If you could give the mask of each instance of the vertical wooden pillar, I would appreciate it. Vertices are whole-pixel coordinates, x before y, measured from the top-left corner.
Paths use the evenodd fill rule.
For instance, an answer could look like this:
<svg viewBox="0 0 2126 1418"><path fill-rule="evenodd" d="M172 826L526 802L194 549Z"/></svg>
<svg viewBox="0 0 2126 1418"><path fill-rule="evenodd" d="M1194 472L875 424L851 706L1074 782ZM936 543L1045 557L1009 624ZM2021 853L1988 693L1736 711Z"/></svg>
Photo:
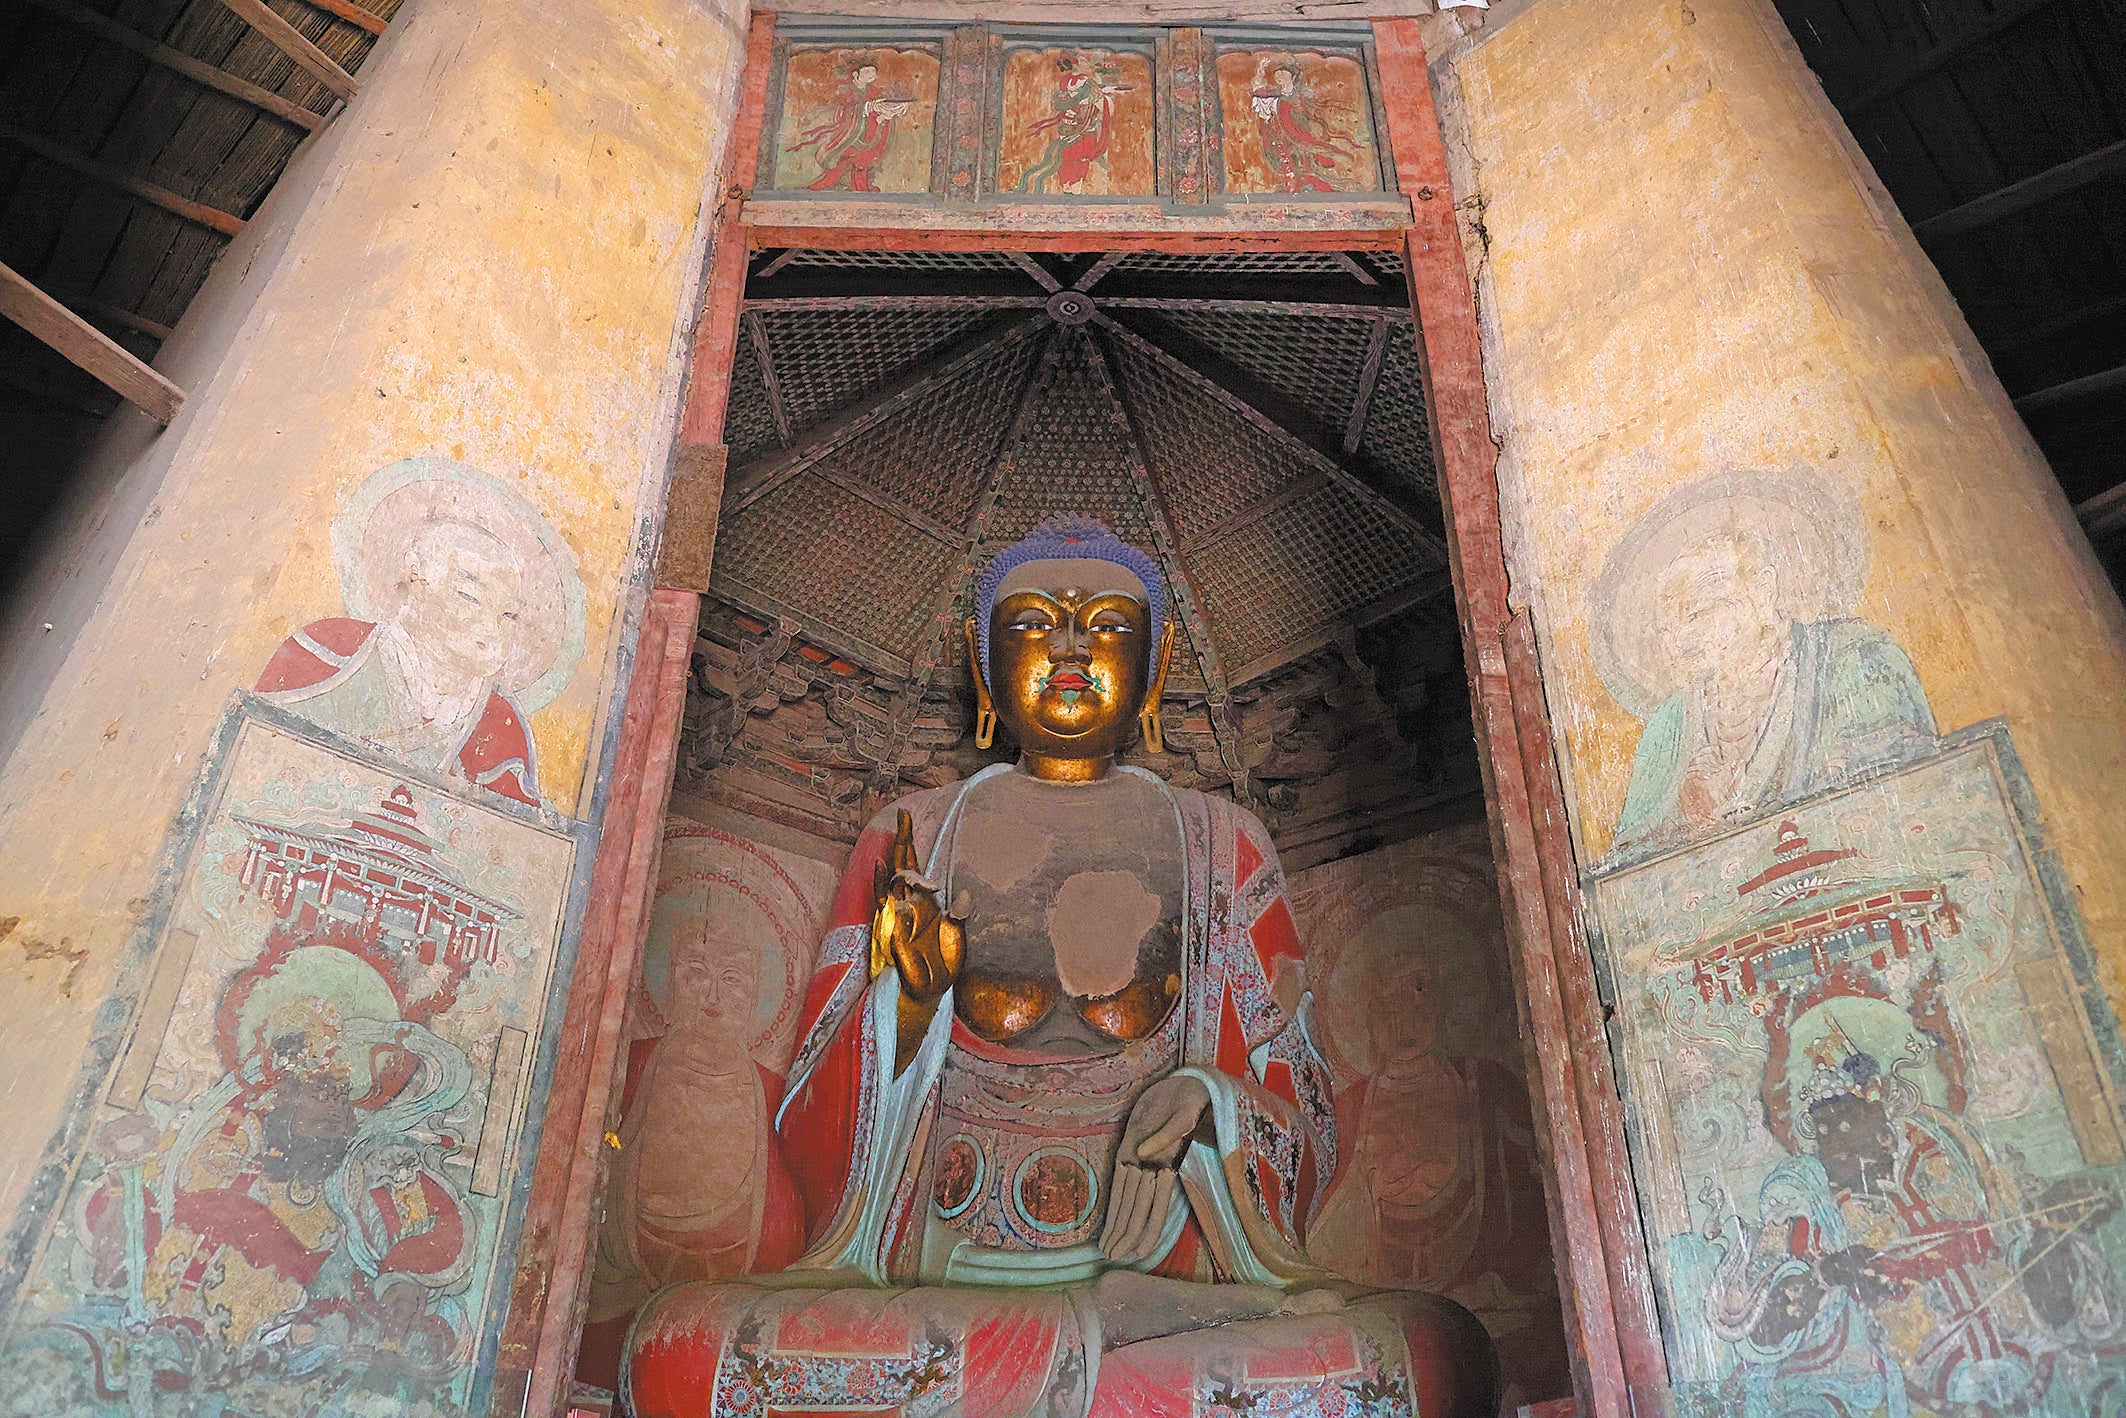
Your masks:
<svg viewBox="0 0 2126 1418"><path fill-rule="evenodd" d="M498 1413L514 1391L523 1393L522 1413L547 1418L565 1411L580 1340L618 1088L630 997L645 943L680 735L702 591L707 587L723 467L722 426L750 252L739 216L756 163L773 36L773 14L755 13L749 34L742 94L726 154L703 298L692 346L656 587L648 598L626 695L603 824L530 1202L511 1310L497 1358Z"/></svg>
<svg viewBox="0 0 2126 1418"><path fill-rule="evenodd" d="M1576 927L1571 845L1530 634L1511 609L1479 333L1418 21L1388 20L1374 25L1399 183L1412 202L1415 222L1408 245L1409 284L1435 437L1455 589L1507 921L1520 956L1515 965L1535 1054L1531 1082L1552 1175L1548 1181L1580 1401L1589 1418L1620 1418L1631 1411L1630 1389L1665 1384L1666 1374L1624 1139L1622 1109L1612 1074L1590 952Z"/></svg>

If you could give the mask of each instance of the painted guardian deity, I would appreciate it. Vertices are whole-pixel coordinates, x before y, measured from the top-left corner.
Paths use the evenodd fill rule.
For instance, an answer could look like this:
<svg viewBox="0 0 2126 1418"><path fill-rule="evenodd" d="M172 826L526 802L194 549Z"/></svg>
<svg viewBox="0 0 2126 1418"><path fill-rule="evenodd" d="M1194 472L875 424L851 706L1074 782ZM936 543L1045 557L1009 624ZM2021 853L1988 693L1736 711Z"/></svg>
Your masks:
<svg viewBox="0 0 2126 1418"><path fill-rule="evenodd" d="M1338 1156L1327 1074L1306 1027L1311 1004L1281 872L1265 828L1241 808L1114 762L1139 720L1156 749L1158 693L1173 649L1166 588L1154 560L1087 518L1052 519L992 559L966 630L979 698L978 741L1004 727L1021 757L898 802L859 839L834 906L777 1124L807 1249L787 1270L743 1282L678 1285L654 1297L636 1322L623 1384L637 1418L762 1418L771 1411L862 1410L988 1418L1236 1412L1460 1418L1497 1412L1496 1358L1473 1316L1432 1295L1368 1292L1309 1261L1307 1235Z"/></svg>
<svg viewBox="0 0 2126 1418"><path fill-rule="evenodd" d="M1041 159L1026 171L1019 188L1030 193L1083 191L1096 165L1105 164L1113 141L1116 97L1131 90L1120 82L1120 64L1112 58L1096 59L1074 51L1057 54L1049 103L1052 112L1032 124L1030 131L1049 135Z"/></svg>

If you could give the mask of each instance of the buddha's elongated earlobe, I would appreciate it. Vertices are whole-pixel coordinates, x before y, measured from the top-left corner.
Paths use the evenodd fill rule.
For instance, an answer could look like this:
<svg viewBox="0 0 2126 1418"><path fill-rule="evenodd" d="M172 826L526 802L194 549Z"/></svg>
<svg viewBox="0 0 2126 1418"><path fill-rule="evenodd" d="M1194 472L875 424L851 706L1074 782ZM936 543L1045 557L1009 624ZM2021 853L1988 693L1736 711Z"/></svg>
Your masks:
<svg viewBox="0 0 2126 1418"><path fill-rule="evenodd" d="M977 748L987 749L992 746L997 725L997 719L982 663L978 633L975 619L969 616L964 623L970 673L976 691L977 709L975 728L975 743Z"/></svg>
<svg viewBox="0 0 2126 1418"><path fill-rule="evenodd" d="M1174 621L1169 620L1164 627L1153 668L1152 682L1140 713L1140 719L1145 747L1148 752L1159 753L1164 751L1162 727L1160 713L1164 685L1170 666L1175 627Z"/></svg>

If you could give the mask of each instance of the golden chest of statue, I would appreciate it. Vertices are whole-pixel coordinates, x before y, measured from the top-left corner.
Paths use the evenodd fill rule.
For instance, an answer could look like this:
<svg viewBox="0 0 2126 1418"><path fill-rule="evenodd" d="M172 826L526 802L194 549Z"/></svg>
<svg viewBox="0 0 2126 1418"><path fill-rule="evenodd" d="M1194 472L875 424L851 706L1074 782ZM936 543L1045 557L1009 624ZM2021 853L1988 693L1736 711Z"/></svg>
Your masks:
<svg viewBox="0 0 2126 1418"><path fill-rule="evenodd" d="M928 1187L935 1221L979 1247L1011 1251L1058 1250L1096 1241L1106 1216L1106 1190L1122 1128L1139 1093L1178 1065L1182 1022L1184 869L1179 829L1171 803L1155 784L1122 774L1091 784L1057 785L1012 773L973 788L940 866L952 892L968 899L967 959L955 991L952 1045L944 1068Z"/></svg>

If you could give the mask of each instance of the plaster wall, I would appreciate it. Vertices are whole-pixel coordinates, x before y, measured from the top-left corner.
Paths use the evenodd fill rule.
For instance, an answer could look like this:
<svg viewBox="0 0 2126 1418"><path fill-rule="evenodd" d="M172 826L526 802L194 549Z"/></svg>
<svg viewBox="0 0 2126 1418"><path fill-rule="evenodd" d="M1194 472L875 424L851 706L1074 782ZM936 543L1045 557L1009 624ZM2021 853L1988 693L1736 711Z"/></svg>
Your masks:
<svg viewBox="0 0 2126 1418"><path fill-rule="evenodd" d="M2126 621L2064 499L1944 288L1807 72L1770 5L1754 0L1548 0L1503 10L1442 54L1434 69L1481 321L1513 600L1532 609L1598 968L1617 1015L1617 1057L1673 1376L1680 1385L1801 1383L1855 1406L1981 1401L1989 1383L2014 1387L2032 1412L2083 1412L2098 1344L2058 1307L2115 1293L2110 1261L2056 1292L2034 1257L2052 1241L2115 1255L2114 1206L2080 1213L2063 1238L2029 1217L2061 1187L2117 1195L2116 1025L2126 953L2125 830L2113 805L2126 761ZM1935 1204L1992 1249L1888 1295L1812 1267L1781 1229L1800 1211L1894 1255L1914 1244L1862 1226L1883 1187L1815 1133L1825 1109L1858 1108L1880 1123L1881 1162L1947 1157ZM1987 1368L1957 1347L1983 1325L2050 1370ZM1759 1303L1780 1283L1810 1292L1776 1323ZM1985 1301L1970 1315L1939 1288L1968 1281ZM1853 1339L1833 1361L1800 1352L1835 1334ZM1801 945L1801 956L1766 954L1767 929ZM1868 1072L1899 1064L1896 1088Z"/></svg>
<svg viewBox="0 0 2126 1418"><path fill-rule="evenodd" d="M40 1222L17 1214L35 1166L75 1095L87 1045L122 1028L120 957L147 910L164 841L235 691L264 688L294 717L324 724L383 766L430 774L445 795L483 804L517 796L557 830L595 816L608 702L654 544L713 179L735 102L747 15L742 4L671 0L602 7L561 0L431 0L398 20L362 75L363 93L305 153L219 268L162 363L189 391L180 419L159 436L122 416L108 433L72 520L9 615L0 780L0 1219ZM496 754L409 739L388 691L360 713L320 689L377 649L415 540L449 522L515 587L488 716L469 709L473 745L518 738ZM291 676L289 654L332 653Z"/></svg>

